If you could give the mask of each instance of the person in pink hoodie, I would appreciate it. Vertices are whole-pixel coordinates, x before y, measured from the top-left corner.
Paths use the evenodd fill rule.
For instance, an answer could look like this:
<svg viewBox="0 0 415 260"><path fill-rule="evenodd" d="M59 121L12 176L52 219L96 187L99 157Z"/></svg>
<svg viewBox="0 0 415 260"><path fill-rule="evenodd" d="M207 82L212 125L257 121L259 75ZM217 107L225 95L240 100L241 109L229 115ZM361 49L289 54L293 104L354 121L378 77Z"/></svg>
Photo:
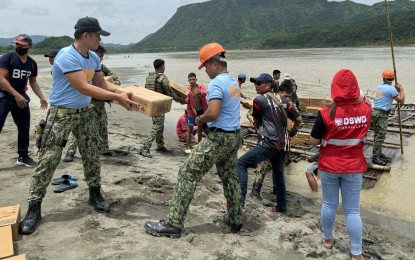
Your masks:
<svg viewBox="0 0 415 260"><path fill-rule="evenodd" d="M195 124L195 117L202 115L206 111L208 106L206 98L207 91L205 87L202 85L197 84L197 79L195 73L189 73L188 77L188 81L190 85L188 87L189 93L186 99L188 119L188 127L189 125L188 133L186 139L186 153L190 153L191 149L190 142L191 133L193 132L193 128ZM200 142L202 138L203 130L200 126L198 129L198 142Z"/></svg>

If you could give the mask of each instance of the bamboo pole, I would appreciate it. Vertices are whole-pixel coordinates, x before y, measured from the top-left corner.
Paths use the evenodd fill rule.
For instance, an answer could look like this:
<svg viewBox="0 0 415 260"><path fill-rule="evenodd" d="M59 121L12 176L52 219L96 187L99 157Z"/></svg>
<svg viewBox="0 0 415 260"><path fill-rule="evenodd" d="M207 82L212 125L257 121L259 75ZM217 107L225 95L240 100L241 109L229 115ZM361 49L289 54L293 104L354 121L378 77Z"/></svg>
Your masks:
<svg viewBox="0 0 415 260"><path fill-rule="evenodd" d="M385 9L387 26L390 44L392 56L393 66L395 78L395 84L398 84L396 68L394 52L393 41L389 12L388 6L388 2L389 1L385 0ZM400 146L401 154L404 154L403 145L402 126L400 109L400 105L398 102L398 117L400 133Z"/></svg>

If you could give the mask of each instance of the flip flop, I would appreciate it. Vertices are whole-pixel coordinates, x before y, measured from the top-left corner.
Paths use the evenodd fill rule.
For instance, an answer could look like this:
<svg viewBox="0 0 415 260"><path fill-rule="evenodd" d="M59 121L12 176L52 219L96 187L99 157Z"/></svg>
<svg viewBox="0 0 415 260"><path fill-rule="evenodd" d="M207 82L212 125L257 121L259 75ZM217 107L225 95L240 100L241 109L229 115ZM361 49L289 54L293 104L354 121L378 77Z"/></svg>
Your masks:
<svg viewBox="0 0 415 260"><path fill-rule="evenodd" d="M60 193L65 191L71 189L78 187L78 184L76 180L69 180L67 179L63 181L63 183L56 187L55 187L53 191L57 193Z"/></svg>
<svg viewBox="0 0 415 260"><path fill-rule="evenodd" d="M64 180L69 180L76 181L79 179L75 176L73 176L66 174L63 175L59 178L52 179L51 184L54 185L58 185L63 184Z"/></svg>

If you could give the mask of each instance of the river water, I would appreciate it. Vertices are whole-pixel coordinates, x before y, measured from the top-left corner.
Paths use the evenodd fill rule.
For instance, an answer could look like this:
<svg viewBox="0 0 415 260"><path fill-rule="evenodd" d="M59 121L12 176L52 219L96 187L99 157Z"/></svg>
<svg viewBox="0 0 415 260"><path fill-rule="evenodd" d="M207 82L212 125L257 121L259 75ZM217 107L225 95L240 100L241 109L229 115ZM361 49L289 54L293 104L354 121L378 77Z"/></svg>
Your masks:
<svg viewBox="0 0 415 260"><path fill-rule="evenodd" d="M392 69L391 48L326 48L324 49L296 49L261 51L230 51L227 55L229 72L236 77L239 72L243 71L250 77L254 77L264 72L271 74L274 69L278 69L283 73L288 73L299 83L298 96L309 97L329 97L331 80L333 76L339 69L346 68L351 69L355 74L358 80L360 88L365 92L374 91L377 85L381 83L381 72L387 68ZM398 157L392 165L392 171L384 173L374 188L362 192L362 204L373 209L377 212L413 222L415 221L415 208L413 200L415 196L415 174L411 166L415 157L415 137L410 137L409 145L404 147L404 155ZM207 85L209 79L203 70L197 71L199 63L197 52L187 52L185 53L126 54L112 55L106 56L104 62L110 69L117 73L124 85L135 83L144 85L146 75L153 70L152 63L157 57L166 60L166 69L165 73L169 79L185 85L188 73L195 72L200 83ZM395 49L398 81L404 86L407 103L415 102L415 65L413 61L415 54L415 47L400 47ZM298 163L292 163L286 170L287 187L289 191L303 194L309 197L321 197L320 193L312 193L308 186L304 173L309 164L303 161ZM166 131L174 133L175 120L182 114L184 107L174 103L171 113L167 114ZM254 99L256 94L252 83L246 82L243 86L243 92ZM242 109L242 120L246 112Z"/></svg>

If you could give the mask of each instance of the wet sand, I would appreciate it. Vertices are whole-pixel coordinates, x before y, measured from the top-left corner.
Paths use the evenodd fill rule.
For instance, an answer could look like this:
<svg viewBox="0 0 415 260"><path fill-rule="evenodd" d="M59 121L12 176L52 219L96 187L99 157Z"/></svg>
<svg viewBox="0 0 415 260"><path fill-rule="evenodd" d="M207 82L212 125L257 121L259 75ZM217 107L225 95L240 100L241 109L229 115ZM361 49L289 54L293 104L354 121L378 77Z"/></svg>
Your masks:
<svg viewBox="0 0 415 260"><path fill-rule="evenodd" d="M178 169L186 158L183 143L178 142L175 133L175 122L185 107L174 104L172 111L166 115L165 139L167 147L173 150L173 154L165 155L152 150L153 159L145 158L137 154L140 144L151 125L151 118L134 112L129 112L116 105L108 106L110 148L118 151L114 157L102 157L102 185L105 197L111 205L111 213L105 214L96 213L87 203L88 189L83 179L82 163L78 152L73 163L59 163L54 178L66 173L80 177L79 187L59 194L53 193L51 184L42 206L43 220L36 232L28 236L23 236L15 243L16 253L26 253L28 259L302 259L308 258L325 259L349 259L349 241L341 208L336 220L335 231L336 242L332 250L324 249L321 244L322 238L319 215L321 204L320 197L309 197L288 191L288 214L269 213L266 208L253 202L248 195L244 226L240 234L233 234L222 221L222 214L217 208L225 201L220 181L214 168L207 173L198 186L188 214L182 239L174 239L154 237L145 233L143 226L147 220L156 220L165 218L169 203L173 196ZM363 246L366 259L415 259L415 240L410 238L415 232L414 224L378 214L368 208L362 207L362 217L364 225ZM26 212L28 189L33 168L16 166L17 131L10 115L0 136L2 155L0 159L0 206L21 204L23 217ZM38 121L45 116L45 112L40 110L38 98L31 91L32 131L30 146L31 155L35 160L34 127ZM271 173L266 179L262 194L267 200L276 201L271 192ZM42 72L37 80L44 90L51 85L50 73ZM407 233L396 231L394 225L405 226ZM254 175L250 175L250 187Z"/></svg>

